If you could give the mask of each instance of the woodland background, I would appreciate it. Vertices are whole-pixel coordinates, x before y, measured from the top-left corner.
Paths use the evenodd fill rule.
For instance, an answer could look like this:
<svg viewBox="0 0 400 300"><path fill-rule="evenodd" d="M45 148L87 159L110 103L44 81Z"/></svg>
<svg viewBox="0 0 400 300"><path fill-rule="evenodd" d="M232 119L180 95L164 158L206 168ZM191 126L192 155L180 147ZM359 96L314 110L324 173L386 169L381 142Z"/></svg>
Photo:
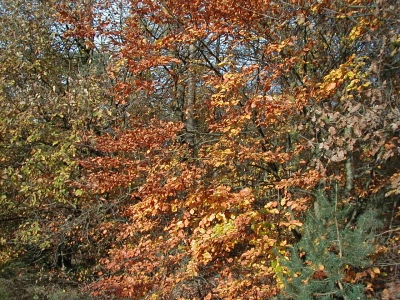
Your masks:
<svg viewBox="0 0 400 300"><path fill-rule="evenodd" d="M234 0L114 0L0 0L0 227L0 299L285 299L400 299L400 214L399 210L400 178L399 142L400 126L400 8L398 0L304 1Z"/></svg>

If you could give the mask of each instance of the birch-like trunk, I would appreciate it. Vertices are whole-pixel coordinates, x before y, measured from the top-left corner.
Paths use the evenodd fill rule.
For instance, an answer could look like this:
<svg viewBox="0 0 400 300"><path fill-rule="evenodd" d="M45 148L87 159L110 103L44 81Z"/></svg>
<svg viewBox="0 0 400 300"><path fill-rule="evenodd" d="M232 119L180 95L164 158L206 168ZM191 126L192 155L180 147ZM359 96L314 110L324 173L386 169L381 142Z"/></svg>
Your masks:
<svg viewBox="0 0 400 300"><path fill-rule="evenodd" d="M354 176L353 157L352 151L353 150L348 147L346 147L347 152L347 156L345 165L346 173L346 179L345 194L346 196L350 195L351 191L353 190L354 184ZM347 135L351 136L351 129L346 127L345 132L345 136Z"/></svg>
<svg viewBox="0 0 400 300"><path fill-rule="evenodd" d="M196 93L196 89L195 72L193 68L193 62L195 55L196 47L193 45L189 45L189 56L188 77L187 96L186 100L185 117L185 124L186 130L185 141L193 148L195 144L195 128L194 113L194 109Z"/></svg>

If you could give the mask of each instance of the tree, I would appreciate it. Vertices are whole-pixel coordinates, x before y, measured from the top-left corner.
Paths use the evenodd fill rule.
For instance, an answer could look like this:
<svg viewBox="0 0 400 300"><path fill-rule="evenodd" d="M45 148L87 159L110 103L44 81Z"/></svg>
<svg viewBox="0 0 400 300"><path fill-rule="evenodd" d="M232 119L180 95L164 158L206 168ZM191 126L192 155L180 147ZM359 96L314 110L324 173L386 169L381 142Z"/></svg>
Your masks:
<svg viewBox="0 0 400 300"><path fill-rule="evenodd" d="M363 284L355 283L349 270L359 270L370 265L369 257L374 251L374 236L380 224L376 222L377 218L375 210L368 211L359 216L356 222L349 222L353 209L350 204L344 204L341 208L335 191L331 194L334 199L330 199L321 192L316 197L315 208L314 212L309 211L304 226L303 236L301 240L291 251L291 260L282 259L280 264L287 269L287 273L281 278L284 284L283 295L289 298L302 299L361 299L365 297ZM372 271L379 272L376 266ZM354 277L360 276L361 272Z"/></svg>
<svg viewBox="0 0 400 300"><path fill-rule="evenodd" d="M91 150L85 142L87 132L100 132L109 130L124 118L114 104L114 93L105 89L113 84L107 73L108 56L111 50L108 44L98 42L94 50L93 38L101 34L102 23L92 15L93 23L74 15L76 7L68 7L61 1L49 1L45 3L32 1L4 1L1 5L2 15L1 22L3 30L0 39L2 50L0 76L1 120L1 147L2 186L0 223L7 229L1 233L1 263L5 265L16 256L29 257L28 262L41 267L71 267L71 255L75 264L84 267L93 263L93 252L96 247L91 239L82 239L92 233L87 229L92 218L100 210L106 209L86 202L81 190L71 185L71 181L79 179L79 168L75 158L90 155ZM86 13L97 6L85 1ZM90 24L92 31L83 35ZM77 278L82 278L82 274L77 274Z"/></svg>
<svg viewBox="0 0 400 300"><path fill-rule="evenodd" d="M93 293L135 298L203 299L245 299L284 298L349 299L366 295L391 297L389 289L380 285L380 280L395 267L392 248L397 247L398 144L399 108L397 7L395 1L224 1L170 1L130 0L117 3L86 1L70 4L58 1L52 8L58 19L48 22L37 22L55 45L48 49L52 55L44 57L52 83L39 91L46 101L55 93L58 100L49 117L27 105L26 113L35 117L25 127L35 133L40 144L54 131L47 149L22 140L34 152L21 155L22 166L14 166L10 157L5 160L12 180L7 179L7 214L21 216L11 208L21 199L38 199L37 216L50 217L43 223L29 215L27 226L37 233L46 225L55 232L45 238L69 253L85 253L81 262L100 261L86 278L94 281L90 287ZM60 218L45 212L42 207L58 203L71 207ZM3 133L12 133L10 114L3 122ZM55 174L62 174L61 184L54 191ZM8 89L15 95L22 90L9 84ZM19 191L17 185L28 186L27 191ZM356 248L350 241L359 241L362 245ZM37 87L36 79L28 84ZM49 61L65 62L57 65Z"/></svg>
<svg viewBox="0 0 400 300"><path fill-rule="evenodd" d="M99 150L110 155L90 162L89 182L93 182L100 193L125 190L134 201L127 209L128 222L120 236L123 247L117 246L104 262L112 273L94 286L101 291L106 289L123 296L170 295L174 297L220 297L224 298L267 297L276 293L274 279L279 278L280 260L273 248L287 257L286 246L302 238L301 223L303 211L319 205L313 190L336 191L339 199L338 210L352 210L346 226L352 228L364 217L363 211L384 203L392 204L395 198L384 198L391 184L388 180L396 171L388 166L398 160L395 145L397 138L393 127L398 117L398 111L389 109L398 92L389 95L389 101L375 98L373 103L366 101L366 97L379 94L386 84L377 82L379 75L370 69L381 60L372 54L382 47L381 36L392 35L392 5L383 6L379 3L364 5L344 2L304 3L243 2L227 3L200 2L195 4L136 1L131 3L135 9L128 21L122 61L133 74L131 86L147 91L158 103L147 105L149 114L156 118L139 121L128 131L119 133L116 138L106 137L98 139ZM164 114L174 109L173 102L181 109L183 122L179 124L173 114ZM183 145L178 143L182 125L186 131ZM169 120L173 123L159 123L157 116ZM373 20L379 5L380 22ZM122 176L126 165L129 176ZM383 160L375 161L377 152ZM386 126L377 120L387 119ZM341 283L332 277L334 286Z"/></svg>

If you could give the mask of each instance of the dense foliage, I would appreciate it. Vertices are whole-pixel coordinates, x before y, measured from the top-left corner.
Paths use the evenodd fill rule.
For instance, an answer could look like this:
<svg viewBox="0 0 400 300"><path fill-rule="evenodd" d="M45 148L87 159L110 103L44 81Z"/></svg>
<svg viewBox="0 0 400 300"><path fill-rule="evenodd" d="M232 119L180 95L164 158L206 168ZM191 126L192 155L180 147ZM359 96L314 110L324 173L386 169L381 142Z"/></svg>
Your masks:
<svg viewBox="0 0 400 300"><path fill-rule="evenodd" d="M3 0L0 4L2 32L0 36L0 86L1 212L0 261L3 271L22 261L20 276L28 269L40 280L79 284L98 298L114 297L142 299L395 299L399 296L398 263L399 259L400 129L400 55L399 6L397 1L226 1L82 0L73 2L51 0L47 1Z"/></svg>

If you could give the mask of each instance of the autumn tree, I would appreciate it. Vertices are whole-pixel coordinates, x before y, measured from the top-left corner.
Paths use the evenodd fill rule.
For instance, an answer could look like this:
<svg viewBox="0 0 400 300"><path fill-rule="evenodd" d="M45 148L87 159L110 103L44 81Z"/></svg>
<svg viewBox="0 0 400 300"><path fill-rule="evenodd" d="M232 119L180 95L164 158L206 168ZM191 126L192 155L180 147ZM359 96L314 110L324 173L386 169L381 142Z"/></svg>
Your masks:
<svg viewBox="0 0 400 300"><path fill-rule="evenodd" d="M395 75L394 57L398 55L398 49L392 47L390 51L386 48L386 40L398 35L393 27L394 4L377 2L366 5L343 5L343 3L331 3L329 9L325 7L326 15L319 10L318 18L324 17L327 21L335 18L338 32L331 30L330 35L341 37L337 41L324 35L325 41L331 40L336 42L328 46L330 50L334 49L338 58L337 66L323 76L322 90L318 91L320 101L318 105L306 106L308 122L298 125L300 136L310 146L312 167L320 170L325 179L319 185L333 196L328 196L331 213L327 212L326 196L316 196L313 209L315 215L309 216L303 230L307 235L299 245L296 255L304 256L300 273L292 269L287 282L287 290L291 296L300 299L300 293L305 299L313 296L352 299L356 294L349 283L360 283L364 279L371 293L374 289L373 280L380 271L376 266L366 272L359 268L363 258L371 260L371 246L382 243L390 248L392 244L380 239L375 227L382 221L389 227L389 235L393 228L396 211L396 198L391 196L395 193L391 188L398 164L398 134L397 130L398 116L398 97L398 80ZM307 254L318 248L327 255L326 259L315 257L308 259ZM332 286L321 288L321 284L331 278L336 278ZM335 264L338 269L328 271L324 268L333 264L335 258L340 260ZM357 249L349 249L351 241L359 241ZM351 263L347 261L354 253L359 261ZM318 226L322 224L326 227L332 225L331 229L321 231ZM314 221L321 216L325 220L317 225ZM294 286L291 281L293 276L300 278ZM337 220L341 214L347 215L341 222ZM303 283L303 292L299 291L299 282ZM364 291L362 287L357 297L362 297ZM312 238L313 244L306 245ZM312 281L319 282L312 287ZM396 88L388 89L387 84ZM297 296L292 287L298 290ZM377 260L374 265L381 265Z"/></svg>
<svg viewBox="0 0 400 300"><path fill-rule="evenodd" d="M286 290L284 277L297 274L282 265L281 257L289 259L287 246L307 237L304 230L317 230L318 226L307 221L306 228L301 229L304 211L323 212L317 193L335 193L335 209L350 213L336 226L328 227L336 232L327 232L326 238L336 238L325 246L324 251L340 251L337 241L345 228L357 228L364 211L383 207L374 218L386 218L386 227L393 222L394 184L396 176L397 146L397 87L386 93L386 84L399 87L394 73L397 53L397 33L393 30L395 6L389 3L303 2L203 2L189 3L132 1L124 37L121 62L133 75L125 91L126 96L146 93L145 111L151 118L136 120L129 130L112 137L102 137L97 140L97 149L108 155L81 163L88 169L88 179L98 193L126 195L132 199L125 212L130 221L121 225L120 243L103 262L110 273L93 287L123 296L144 297L148 295L191 298L262 298L276 294L279 287ZM337 270L341 274L361 266L344 264ZM331 283L341 292L343 276ZM385 47L390 38L393 44L390 54ZM369 227L363 228L364 239L371 234ZM322 294L335 295L333 291L318 291ZM329 222L335 222L334 216L326 216ZM383 74L393 74L382 79Z"/></svg>
<svg viewBox="0 0 400 300"><path fill-rule="evenodd" d="M92 150L86 140L88 133L109 131L118 124L122 124L126 113L115 105L116 92L112 89L113 85L108 69L115 46L110 39L104 40L103 32L112 28L115 37L118 33L118 27L110 21L105 24L99 16L106 8L93 1L79 1L72 4L61 1L4 1L0 4L2 33L0 37L1 53L0 85L1 129L1 212L0 221L4 230L1 234L1 263L3 267L15 256L28 257L28 262L43 268L82 266L82 272L86 272L85 266L96 263L93 253L97 253L96 241L89 237L96 234L89 230L89 223L95 223L99 212L108 210L97 203L86 202L81 190L70 184L74 180L78 180L80 171L75 159L92 155ZM101 213L99 218L103 218L106 214Z"/></svg>
<svg viewBox="0 0 400 300"><path fill-rule="evenodd" d="M356 297L396 297L393 276L398 256L398 199L399 58L398 7L396 1L178 1L122 0L117 3L106 1L55 2L45 18L34 6L21 2L38 16L30 30L41 28L44 34L12 44L5 34L1 39L29 52L19 56L12 50L10 63L24 60L32 55L46 66L37 83L36 67L21 73L31 79L19 82L19 73L2 70L4 107L10 114L2 120L2 145L6 149L3 203L7 214L29 220L18 223L22 234L57 245L64 241L87 259L101 262L86 279L96 281L89 287L93 293L140 299L265 299L275 297L286 299L352 299ZM11 105L35 94L44 102L38 106L24 105L22 119L14 120ZM27 199L36 210L36 219L13 206ZM69 207L60 217L47 213L46 208L61 205ZM45 239L37 238L45 223L54 232ZM25 22L30 19L10 4L10 9ZM21 122L25 127L13 141L12 134ZM30 151L9 151L17 142ZM24 84L41 89L33 94L23 89ZM42 54L37 48L49 51Z"/></svg>

